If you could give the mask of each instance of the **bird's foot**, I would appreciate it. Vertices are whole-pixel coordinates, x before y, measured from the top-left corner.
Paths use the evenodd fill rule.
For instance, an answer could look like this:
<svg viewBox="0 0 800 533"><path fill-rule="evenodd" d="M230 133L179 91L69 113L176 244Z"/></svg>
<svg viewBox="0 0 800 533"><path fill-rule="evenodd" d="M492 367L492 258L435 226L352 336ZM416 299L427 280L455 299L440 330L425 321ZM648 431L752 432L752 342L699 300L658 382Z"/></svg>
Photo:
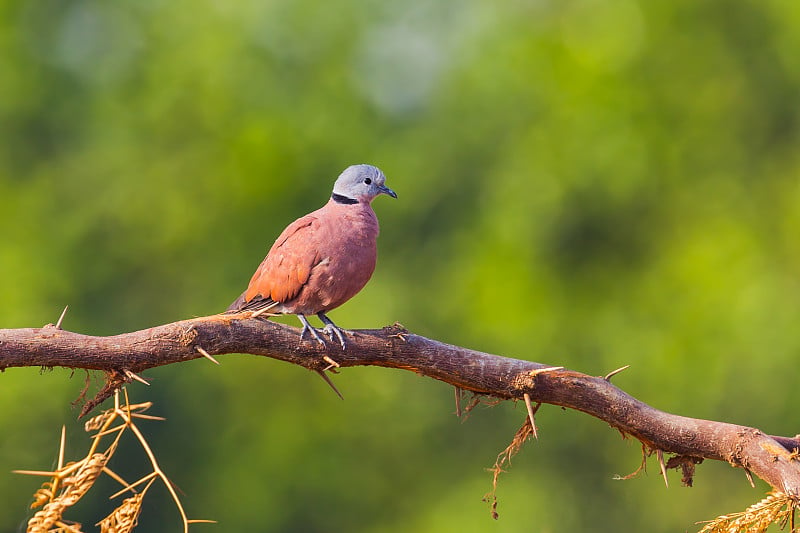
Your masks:
<svg viewBox="0 0 800 533"><path fill-rule="evenodd" d="M325 341L320 335L318 330L312 326L310 324L307 320L304 315L299 314L298 317L303 325L303 327L300 336L301 340L305 339L306 333L309 333L312 338L311 340L316 340L320 344L324 346L326 345Z"/></svg>
<svg viewBox="0 0 800 533"><path fill-rule="evenodd" d="M328 336L333 343L334 337L337 338L343 350L347 349L346 348L345 334L350 333L332 324L327 324L321 331Z"/></svg>
<svg viewBox="0 0 800 533"><path fill-rule="evenodd" d="M342 350L346 349L345 335L351 334L351 332L338 327L323 313L317 313L320 320L326 325L321 329L313 328L303 314L297 315L303 325L300 338L304 339L307 333L321 345L326 346L326 342L320 334L327 335L332 343L338 340Z"/></svg>
<svg viewBox="0 0 800 533"><path fill-rule="evenodd" d="M346 348L345 334L350 334L350 332L335 325L332 320L328 318L325 314L321 312L317 315L326 326L321 331L328 336L333 343L334 337L338 340L343 350L347 349Z"/></svg>

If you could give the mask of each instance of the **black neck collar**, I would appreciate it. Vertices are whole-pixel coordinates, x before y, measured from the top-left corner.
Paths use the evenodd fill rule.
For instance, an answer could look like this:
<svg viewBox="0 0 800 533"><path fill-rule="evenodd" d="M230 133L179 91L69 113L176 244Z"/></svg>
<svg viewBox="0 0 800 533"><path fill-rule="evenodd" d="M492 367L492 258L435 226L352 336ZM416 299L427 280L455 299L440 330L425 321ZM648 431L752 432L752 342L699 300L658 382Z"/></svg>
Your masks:
<svg viewBox="0 0 800 533"><path fill-rule="evenodd" d="M358 200L334 193L333 193L331 197L336 203L350 205L357 204Z"/></svg>

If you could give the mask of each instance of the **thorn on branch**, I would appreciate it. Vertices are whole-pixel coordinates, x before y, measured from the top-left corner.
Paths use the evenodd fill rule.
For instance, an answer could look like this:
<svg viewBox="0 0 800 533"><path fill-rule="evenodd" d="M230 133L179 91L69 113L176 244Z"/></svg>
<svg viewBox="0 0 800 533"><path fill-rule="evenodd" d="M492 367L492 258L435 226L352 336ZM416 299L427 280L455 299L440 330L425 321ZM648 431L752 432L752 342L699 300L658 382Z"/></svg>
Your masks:
<svg viewBox="0 0 800 533"><path fill-rule="evenodd" d="M536 406L533 408L531 400L529 393L524 393L523 397L525 402L532 433L534 439L538 440L538 432L537 427L535 421L535 414L541 406L541 402L537 402Z"/></svg>
<svg viewBox="0 0 800 533"><path fill-rule="evenodd" d="M624 366L619 368L608 373L604 378L604 380L610 382L612 377L620 373L629 368L630 368L631 365L626 365Z"/></svg>
<svg viewBox="0 0 800 533"><path fill-rule="evenodd" d="M324 370L315 369L314 371L319 374L322 378L333 390L337 394L341 400L345 400L343 396L337 388L329 377Z"/></svg>
<svg viewBox="0 0 800 533"><path fill-rule="evenodd" d="M662 476L663 476L666 487L669 488L669 484L667 475L666 466L664 460L664 452L660 449L656 449L656 453L660 468Z"/></svg>
<svg viewBox="0 0 800 533"><path fill-rule="evenodd" d="M206 350L199 346L195 346L196 351L202 355L204 357L214 363L218 365L220 364L213 356L209 354Z"/></svg>
<svg viewBox="0 0 800 533"><path fill-rule="evenodd" d="M745 468L744 467L744 471L749 482L752 488L755 488L755 484L753 479L752 474L749 469Z"/></svg>
<svg viewBox="0 0 800 533"><path fill-rule="evenodd" d="M135 373L130 370L126 369L124 371L125 374L129 379L137 381L144 384L145 385L149 386L151 384L143 378L139 376Z"/></svg>
<svg viewBox="0 0 800 533"><path fill-rule="evenodd" d="M68 304L63 310L58 320L55 325L55 329L62 329L62 324L66 314L69 308Z"/></svg>
<svg viewBox="0 0 800 533"><path fill-rule="evenodd" d="M461 404L463 393L463 389L457 386L454 386L455 401L456 409L455 413L458 419L462 416Z"/></svg>

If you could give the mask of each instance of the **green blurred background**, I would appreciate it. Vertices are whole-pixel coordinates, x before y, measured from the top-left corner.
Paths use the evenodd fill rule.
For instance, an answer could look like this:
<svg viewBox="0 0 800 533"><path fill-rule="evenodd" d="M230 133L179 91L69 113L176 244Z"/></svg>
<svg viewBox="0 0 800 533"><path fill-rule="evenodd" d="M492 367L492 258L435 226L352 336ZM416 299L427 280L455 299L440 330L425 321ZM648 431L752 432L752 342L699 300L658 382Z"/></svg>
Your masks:
<svg viewBox="0 0 800 533"><path fill-rule="evenodd" d="M0 7L0 328L32 327L55 321L67 303L66 329L91 334L114 334L222 310L238 295L276 236L289 221L325 203L336 175L349 164L366 162L381 166L400 199L374 202L382 225L379 266L368 288L331 316L345 328L372 328L398 321L414 332L463 346L563 366L598 376L631 363L615 383L653 406L679 414L756 426L775 435L798 433L800 318L800 4L795 1L600 0L359 2L151 0L60 2L44 0L5 0ZM700 465L693 489L682 488L675 472L666 490L652 458L648 475L624 482L611 479L637 469L640 447L593 418L545 405L539 417L541 440L527 445L499 481L499 522L480 499L492 486L488 468L525 418L524 405L481 406L463 423L454 416L452 387L407 372L368 368L347 369L336 378L344 403L310 372L268 359L231 355L218 368L204 359L145 372L153 386L130 386L134 401L151 400L168 422L142 424L167 472L182 490L190 517L216 519L220 524L192 526L192 532L692 531L696 521L741 509L763 497L767 485L750 488L743 473L719 462ZM0 531L23 531L32 494L42 480L9 474L13 468L46 469L53 466L61 423L68 424L68 458L84 454L88 444L71 404L84 384L81 372L9 369L0 378ZM151 494L141 517L141 532L177 531L179 517L162 489ZM69 516L89 526L110 510L108 483ZM145 460L129 445L110 466L130 477L142 472Z"/></svg>

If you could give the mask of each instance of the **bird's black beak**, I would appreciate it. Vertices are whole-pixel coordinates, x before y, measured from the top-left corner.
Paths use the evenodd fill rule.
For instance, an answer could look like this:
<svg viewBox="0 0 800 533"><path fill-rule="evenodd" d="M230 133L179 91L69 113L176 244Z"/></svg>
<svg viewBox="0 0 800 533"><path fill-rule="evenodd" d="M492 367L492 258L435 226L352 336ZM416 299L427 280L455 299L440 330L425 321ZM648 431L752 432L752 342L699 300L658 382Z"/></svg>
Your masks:
<svg viewBox="0 0 800 533"><path fill-rule="evenodd" d="M377 188L379 189L381 193L386 194L396 199L397 198L397 194L393 190L389 188L384 185L381 185Z"/></svg>

